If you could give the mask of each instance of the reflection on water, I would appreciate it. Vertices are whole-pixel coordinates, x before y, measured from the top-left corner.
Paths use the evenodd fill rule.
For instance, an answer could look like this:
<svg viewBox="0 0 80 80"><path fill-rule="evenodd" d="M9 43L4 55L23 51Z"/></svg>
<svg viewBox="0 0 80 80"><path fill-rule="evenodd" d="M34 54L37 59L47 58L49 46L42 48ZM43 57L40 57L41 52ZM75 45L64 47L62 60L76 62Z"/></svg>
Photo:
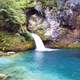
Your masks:
<svg viewBox="0 0 80 80"><path fill-rule="evenodd" d="M41 61L43 59L44 55L42 52L35 52L34 56L35 55L34 59L35 57L36 61Z"/></svg>
<svg viewBox="0 0 80 80"><path fill-rule="evenodd" d="M78 49L70 50L72 49L65 49L67 50L62 50L47 52L40 52L34 51L22 52L25 54L18 54L14 57L10 56L12 57L4 57L0 58L0 73L3 73L10 76L11 77L7 80L80 80L80 60L79 56L78 58L74 55L78 54L78 55L80 54L80 50Z"/></svg>
<svg viewBox="0 0 80 80"><path fill-rule="evenodd" d="M36 63L39 68L41 66L43 62L44 54L41 52L35 52L34 57Z"/></svg>

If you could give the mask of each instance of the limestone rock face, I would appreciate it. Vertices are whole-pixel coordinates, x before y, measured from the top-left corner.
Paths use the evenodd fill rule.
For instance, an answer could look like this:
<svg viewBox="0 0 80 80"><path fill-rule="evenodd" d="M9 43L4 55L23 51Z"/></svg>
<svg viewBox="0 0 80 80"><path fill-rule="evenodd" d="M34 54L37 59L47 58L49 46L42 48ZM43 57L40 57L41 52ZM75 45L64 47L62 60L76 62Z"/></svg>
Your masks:
<svg viewBox="0 0 80 80"><path fill-rule="evenodd" d="M29 30L34 33L38 34L43 40L46 39L46 38L45 34L48 27L49 27L49 23L44 19L43 18L38 16L35 14L31 16L29 20L28 30Z"/></svg>
<svg viewBox="0 0 80 80"><path fill-rule="evenodd" d="M45 10L44 8L45 18L41 16L39 16L35 14L30 16L29 21L28 30L29 30L34 33L38 34L42 39L47 47L58 48L77 48L75 47L79 48L80 46L79 47L80 41L80 22L79 24L80 20L80 16L79 11L75 11L70 9L63 10L62 12L57 11L53 8L54 9L50 9L48 6Z"/></svg>
<svg viewBox="0 0 80 80"><path fill-rule="evenodd" d="M44 40L49 39L55 39L53 40L57 39L57 37L61 34L61 30L60 32L61 28L59 27L60 23L56 20L58 19L54 16L57 16L55 14L57 13L53 13L52 10L47 9L43 12L45 13L45 18L42 16L38 16L37 14L31 15L29 19L28 30L37 34Z"/></svg>

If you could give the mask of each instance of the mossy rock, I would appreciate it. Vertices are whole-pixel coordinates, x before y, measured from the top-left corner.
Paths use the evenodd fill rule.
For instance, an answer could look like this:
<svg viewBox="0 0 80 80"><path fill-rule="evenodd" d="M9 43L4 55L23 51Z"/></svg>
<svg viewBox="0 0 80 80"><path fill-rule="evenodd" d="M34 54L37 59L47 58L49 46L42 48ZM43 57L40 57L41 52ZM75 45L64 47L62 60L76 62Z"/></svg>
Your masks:
<svg viewBox="0 0 80 80"><path fill-rule="evenodd" d="M80 42L75 42L73 43L67 46L70 48L80 48Z"/></svg>
<svg viewBox="0 0 80 80"><path fill-rule="evenodd" d="M30 37L26 37L26 40L24 36L20 36L19 34L13 34L2 32L0 32L0 50L3 51L20 51L34 48L34 41L31 39L27 39Z"/></svg>

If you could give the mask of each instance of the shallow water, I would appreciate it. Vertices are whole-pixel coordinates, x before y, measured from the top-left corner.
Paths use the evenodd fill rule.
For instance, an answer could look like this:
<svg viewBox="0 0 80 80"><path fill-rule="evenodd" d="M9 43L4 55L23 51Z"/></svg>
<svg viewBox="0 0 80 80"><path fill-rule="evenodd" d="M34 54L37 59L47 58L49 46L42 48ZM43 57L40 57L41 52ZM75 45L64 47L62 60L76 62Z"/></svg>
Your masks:
<svg viewBox="0 0 80 80"><path fill-rule="evenodd" d="M0 58L0 73L3 73L10 76L11 77L7 80L80 80L80 50L78 49L61 49L57 51L45 52L38 52L33 50L25 52L23 52L19 54L8 57L4 57Z"/></svg>

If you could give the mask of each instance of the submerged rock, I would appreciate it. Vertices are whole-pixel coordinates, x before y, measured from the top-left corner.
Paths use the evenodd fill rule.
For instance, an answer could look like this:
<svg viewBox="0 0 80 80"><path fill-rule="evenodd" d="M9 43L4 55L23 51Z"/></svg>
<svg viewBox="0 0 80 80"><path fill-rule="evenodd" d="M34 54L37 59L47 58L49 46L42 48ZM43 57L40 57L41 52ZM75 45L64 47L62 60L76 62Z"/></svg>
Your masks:
<svg viewBox="0 0 80 80"><path fill-rule="evenodd" d="M7 80L8 76L4 74L0 74L0 80Z"/></svg>
<svg viewBox="0 0 80 80"><path fill-rule="evenodd" d="M9 56L15 54L17 53L15 52L6 52L0 51L0 56Z"/></svg>
<svg viewBox="0 0 80 80"><path fill-rule="evenodd" d="M7 52L7 54L15 54L17 52Z"/></svg>

